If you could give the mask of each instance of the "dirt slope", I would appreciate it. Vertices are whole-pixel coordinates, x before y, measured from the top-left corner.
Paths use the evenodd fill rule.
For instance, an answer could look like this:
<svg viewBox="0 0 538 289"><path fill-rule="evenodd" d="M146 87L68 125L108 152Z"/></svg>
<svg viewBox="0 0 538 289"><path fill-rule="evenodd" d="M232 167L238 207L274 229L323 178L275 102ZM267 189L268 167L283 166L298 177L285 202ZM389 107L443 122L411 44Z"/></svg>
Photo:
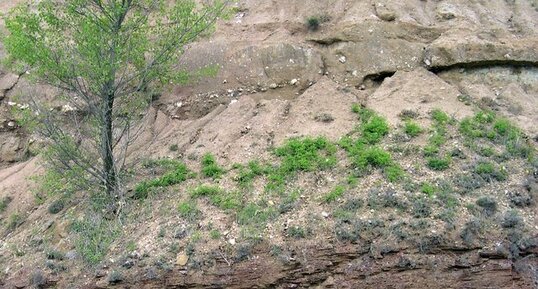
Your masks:
<svg viewBox="0 0 538 289"><path fill-rule="evenodd" d="M538 135L538 3L534 0L354 1L240 0L231 20L219 22L215 35L190 46L181 63L183 67L193 69L215 64L220 67L218 75L185 87L169 87L153 105L141 124L145 129L129 152L132 161L169 157L183 160L191 167L199 168L199 159L206 152L212 152L224 167L254 159L273 159L271 149L294 137L323 135L332 141L338 141L357 126L357 117L350 109L353 103L360 103L386 117L394 130L403 124L399 115L404 109L418 113L417 122L426 127L431 124L430 111L439 108L460 120L483 108L492 109L521 127L535 149ZM391 237L350 243L334 241L334 232L328 228L337 222L320 214L334 208L320 203L319 199L340 182L342 170L298 177L298 186L305 190L297 211L280 216L262 232L271 238L251 246L249 258L233 261L228 253L231 239L241 241L241 228L233 218L205 203L200 205L208 215L196 225L202 230L212 226L227 234L216 242L209 241L199 248L212 262L186 266L176 265L175 252L165 261L172 267L162 267L156 274L143 252L153 256L165 253L156 237L163 226L172 230L189 225L173 213L165 213L196 184L189 181L175 192L137 209L151 215L140 222L125 224L123 229L130 236L115 242L101 268L89 271L78 258L65 258L70 270L58 273L45 265L43 250L52 248L73 253L74 236L68 230L69 216L47 214L47 205L35 201L30 177L40 173L39 157L31 157L33 138L16 125L10 111L12 106L23 105L26 96L54 97L54 89L27 82L26 77L0 71L0 200L8 198L12 201L0 214L3 227L14 215L22 216L14 230L0 236L0 288L30 288L37 268L45 278L44 287L75 288L425 288L538 288L538 252L536 247L519 244L518 259L505 252L508 243L497 233L486 234L480 242L463 245L457 232L442 242L434 238L443 226L432 217L426 218L434 224L423 239L437 246L425 252ZM505 196L516 192L536 192L536 181L528 169L516 161L507 165L515 173L508 183L485 188L479 193ZM525 219L531 241L538 239L538 207L534 204L518 209ZM307 240L290 240L281 232L291 226L311 226L308 222L322 224ZM365 179L352 193L363 199L383 177L377 173ZM425 179L434 173L414 167L418 160L412 159L403 164L405 170ZM124 280L117 284L109 283L107 278L115 267L125 271ZM304 22L313 15L323 20L317 32L308 30ZM124 258L127 239L137 244L137 254ZM161 242L170 247L177 243L185 251L185 240L170 237ZM0 11L5 11L21 1L0 0ZM499 212L515 208L504 198L499 201ZM254 183L253 196L263 195L263 184ZM359 219L376 217L375 209L362 212ZM439 177L446 180L463 169L464 165ZM412 144L423 147L428 141L424 134ZM463 141L455 137L448 142L461 149ZM218 185L231 189L232 181L220 180ZM283 248L276 258L271 252L277 245ZM462 213L461 218L469 221L472 215ZM394 211L392 221L399 218L400 211ZM132 261L136 266L125 267L123 262ZM0 59L5 54L0 44ZM465 223L455 223L459 230ZM53 240L43 246L43 239ZM79 204L74 204L74 216Z"/></svg>

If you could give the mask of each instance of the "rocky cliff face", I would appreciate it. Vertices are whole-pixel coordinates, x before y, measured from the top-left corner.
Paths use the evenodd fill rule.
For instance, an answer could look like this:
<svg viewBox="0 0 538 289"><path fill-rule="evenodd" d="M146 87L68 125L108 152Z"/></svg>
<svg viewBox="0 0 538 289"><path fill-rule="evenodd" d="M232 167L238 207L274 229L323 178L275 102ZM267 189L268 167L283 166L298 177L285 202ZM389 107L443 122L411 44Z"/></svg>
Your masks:
<svg viewBox="0 0 538 289"><path fill-rule="evenodd" d="M186 87L167 87L144 120L147 129L131 150L131 158L169 156L169 145L176 145L183 156L198 155L210 151L229 164L250 158L268 156L267 148L282 144L287 138L310 135L323 135L335 141L354 127L356 118L348 109L358 102L386 117L394 128L402 123L398 115L404 110L416 111L420 125L430 125L428 114L433 108L440 108L459 119L472 115L478 107L492 109L513 121L522 128L534 146L538 140L538 3L534 0L448 0L360 1L240 0L235 6L232 20L220 22L215 35L189 46L181 64L184 68L193 69L217 65L219 69L216 78L203 79ZM269 257L270 246L262 242L251 250L260 257L232 264L222 255L215 257L215 264L207 270L186 270L181 265L150 278L142 267L121 283L113 285L88 275L76 284L86 283L86 288L116 287L121 288L306 288L538 288L538 260L535 246L520 244L518 259L506 252L510 244L499 243L498 236L490 236L480 244L456 245L450 240L428 240L433 249L424 251L396 242L377 245L331 243L318 239L307 246L291 245L285 262L278 262ZM31 137L18 127L10 113L11 106L24 106L28 95L46 97L54 96L54 90L27 82L26 76L0 71L0 177L0 197L9 196L18 207L6 210L2 217L14 212L28 212L28 218L20 233L8 235L2 245L18 240L27 240L33 225L46 231L51 225L41 219L42 209L34 209L30 192L20 193L21 188L28 188L26 177L36 171L35 159L28 160ZM32 271L20 259L5 269L10 272L0 285L9 288L23 288L30 285L27 275ZM526 209L533 240L538 239L537 212L535 204ZM44 285L65 288L78 277L63 278L53 274ZM314 16L321 22L318 30L308 29L305 20ZM535 177L530 179L529 194L538 197ZM15 2L0 4L5 9ZM0 46L0 58L4 56Z"/></svg>

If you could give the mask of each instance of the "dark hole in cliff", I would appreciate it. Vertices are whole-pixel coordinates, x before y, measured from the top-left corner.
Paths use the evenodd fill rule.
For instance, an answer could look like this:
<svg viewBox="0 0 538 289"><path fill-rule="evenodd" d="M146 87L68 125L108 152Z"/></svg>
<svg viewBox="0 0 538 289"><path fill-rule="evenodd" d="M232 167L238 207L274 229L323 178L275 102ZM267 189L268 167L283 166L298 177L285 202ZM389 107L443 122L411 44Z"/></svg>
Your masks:
<svg viewBox="0 0 538 289"><path fill-rule="evenodd" d="M367 87L365 88L374 87L379 87L383 82L386 78L391 77L395 74L395 71L384 71L375 74L371 74L364 77L362 86Z"/></svg>

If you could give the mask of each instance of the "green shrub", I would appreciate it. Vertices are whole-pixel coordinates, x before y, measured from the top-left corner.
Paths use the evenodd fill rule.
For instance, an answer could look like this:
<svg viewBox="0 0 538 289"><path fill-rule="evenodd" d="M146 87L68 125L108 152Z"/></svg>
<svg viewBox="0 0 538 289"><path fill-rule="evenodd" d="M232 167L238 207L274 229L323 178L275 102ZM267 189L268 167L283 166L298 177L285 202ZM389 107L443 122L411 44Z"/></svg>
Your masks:
<svg viewBox="0 0 538 289"><path fill-rule="evenodd" d="M49 260L63 260L65 256L63 253L57 250L51 250L46 252L46 258Z"/></svg>
<svg viewBox="0 0 538 289"><path fill-rule="evenodd" d="M48 212L51 214L56 214L63 210L64 206L64 201L61 199L59 199L50 204L48 208Z"/></svg>
<svg viewBox="0 0 538 289"><path fill-rule="evenodd" d="M225 210L232 209L238 209L241 205L241 197L239 193L235 192L227 192L220 188L215 186L201 185L193 190L191 193L191 197L195 198L200 197L208 197L211 204Z"/></svg>
<svg viewBox="0 0 538 289"><path fill-rule="evenodd" d="M492 123L495 119L496 118L495 113L494 113L491 111L479 111L479 112L475 114L474 119L479 123L484 123L484 124L488 123Z"/></svg>
<svg viewBox="0 0 538 289"><path fill-rule="evenodd" d="M359 104L354 103L353 105L352 103L352 106L351 110L353 113L357 113L358 114L361 110L361 108Z"/></svg>
<svg viewBox="0 0 538 289"><path fill-rule="evenodd" d="M428 141L430 145L438 147L438 148L445 143L446 143L446 139L443 132L436 131L429 139Z"/></svg>
<svg viewBox="0 0 538 289"><path fill-rule="evenodd" d="M332 167L336 164L336 159L334 155L337 148L324 137L319 137L314 139L310 138L298 139L289 139L283 146L276 149L275 154L283 159L280 169L285 172L312 171L319 169L326 169Z"/></svg>
<svg viewBox="0 0 538 289"><path fill-rule="evenodd" d="M261 227L265 226L265 223L276 216L276 212L272 208L265 205L263 206L253 203L249 203L240 210L237 214L237 223L241 225L252 225L257 227Z"/></svg>
<svg viewBox="0 0 538 289"><path fill-rule="evenodd" d="M18 213L14 213L12 214L11 214L8 220L7 227L7 231L10 232L14 230L23 223L24 219L23 216Z"/></svg>
<svg viewBox="0 0 538 289"><path fill-rule="evenodd" d="M366 143L370 144L374 144L379 143L384 136L388 134L389 130L389 126L387 122L383 117L375 115L367 122L362 125L362 137Z"/></svg>
<svg viewBox="0 0 538 289"><path fill-rule="evenodd" d="M269 174L273 169L269 166L264 166L257 160L249 161L246 168L242 166L239 167L239 172L235 179L239 184L240 187L245 188L249 187L254 179L258 176Z"/></svg>
<svg viewBox="0 0 538 289"><path fill-rule="evenodd" d="M202 157L202 174L206 177L211 177L209 178L217 179L221 177L225 172L225 170L219 166L218 165L215 158L212 154L208 153Z"/></svg>
<svg viewBox="0 0 538 289"><path fill-rule="evenodd" d="M438 146L432 145L426 145L423 150L423 152L424 156L429 157L435 156L435 155L439 153L440 149Z"/></svg>
<svg viewBox="0 0 538 289"><path fill-rule="evenodd" d="M169 150L173 152L174 152L178 151L179 147L177 144L173 144L169 146Z"/></svg>
<svg viewBox="0 0 538 289"><path fill-rule="evenodd" d="M421 134L423 130L422 129L416 122L412 121L406 121L404 125L404 131L407 135L411 137L415 137Z"/></svg>
<svg viewBox="0 0 538 289"><path fill-rule="evenodd" d="M288 228L287 232L289 236L294 238L296 239L300 239L305 238L307 234L305 230L301 227L297 226L292 226Z"/></svg>
<svg viewBox="0 0 538 289"><path fill-rule="evenodd" d="M487 216L491 216L495 214L497 210L497 204L496 200L491 197L480 197L476 202L476 204L482 208L483 213Z"/></svg>
<svg viewBox="0 0 538 289"><path fill-rule="evenodd" d="M319 18L320 17L315 16L311 16L307 18L306 23L307 28L311 31L315 31L319 29L320 23L321 22Z"/></svg>
<svg viewBox="0 0 538 289"><path fill-rule="evenodd" d="M439 124L444 124L449 122L450 121L450 117L444 112L438 109L434 109L431 113L431 118L436 122Z"/></svg>
<svg viewBox="0 0 538 289"><path fill-rule="evenodd" d="M330 203L335 201L343 195L345 191L345 187L341 185L337 185L337 186L326 195L325 194L324 200L326 203Z"/></svg>
<svg viewBox="0 0 538 289"><path fill-rule="evenodd" d="M149 193L152 188L161 187L165 187L175 185L185 181L186 180L191 177L190 171L185 164L181 163L175 166L174 170L165 174L161 177L148 181L144 181L140 183L135 187L134 192L134 199L145 199L148 197Z"/></svg>
<svg viewBox="0 0 538 289"><path fill-rule="evenodd" d="M502 136L506 136L509 132L510 130L514 129L514 128L508 119L497 119L494 124L493 127L496 133Z"/></svg>
<svg viewBox="0 0 538 289"><path fill-rule="evenodd" d="M316 138L294 138L290 139L282 146L275 149L273 153L282 160L280 166L267 170L268 176L268 182L266 186L266 190L282 190L287 179L293 176L298 172L303 171L307 171L324 170L335 166L337 162L335 155L336 151L336 146L323 137Z"/></svg>
<svg viewBox="0 0 538 289"><path fill-rule="evenodd" d="M404 120L404 121L418 118L419 114L419 113L413 110L405 109L404 109L397 115L401 118L400 119Z"/></svg>
<svg viewBox="0 0 538 289"><path fill-rule="evenodd" d="M491 156L495 155L495 151L492 147L486 146L482 146L484 147L478 147L477 149L477 153L481 156L487 157L491 157Z"/></svg>
<svg viewBox="0 0 538 289"><path fill-rule="evenodd" d="M506 172L502 169L498 169L493 163L486 161L480 161L475 165L474 169L474 173L481 177L483 179L488 182L490 182L494 180L499 181L505 181L508 177Z"/></svg>
<svg viewBox="0 0 538 289"><path fill-rule="evenodd" d="M191 193L191 197L195 198L204 196L209 197L223 192L223 190L217 186L201 185L193 190Z"/></svg>
<svg viewBox="0 0 538 289"><path fill-rule="evenodd" d="M211 239L216 240L217 240L221 237L221 233L218 230L214 229L210 231L210 235Z"/></svg>
<svg viewBox="0 0 538 289"><path fill-rule="evenodd" d="M148 169L161 168L171 170L175 169L177 167L181 166L183 163L180 161L174 159L168 158L157 158L159 159L154 159L144 160L142 163L142 167Z"/></svg>
<svg viewBox="0 0 538 289"><path fill-rule="evenodd" d="M426 218L430 216L432 212L431 206L426 197L416 197L413 201L412 213L414 218Z"/></svg>
<svg viewBox="0 0 538 289"><path fill-rule="evenodd" d="M430 169L438 171L440 171L448 169L450 165L450 158L446 157L442 158L435 157L431 157L427 159L427 165Z"/></svg>
<svg viewBox="0 0 538 289"><path fill-rule="evenodd" d="M197 208L196 203L193 201L186 201L188 202L183 202L179 203L178 208L178 212L180 216L189 221L193 221L198 219L201 215L201 211Z"/></svg>
<svg viewBox="0 0 538 289"><path fill-rule="evenodd" d="M392 160L390 153L378 147L369 147L357 156L354 161L357 167L363 168L369 165L376 167L385 167L391 164Z"/></svg>
<svg viewBox="0 0 538 289"><path fill-rule="evenodd" d="M400 166L396 164L391 164L383 169L383 171L388 181L389 180L391 182L395 182L401 180L404 176L405 175L404 172Z"/></svg>
<svg viewBox="0 0 538 289"><path fill-rule="evenodd" d="M511 210L506 213L503 218L501 222L501 226L504 228L512 228L517 227L523 225L523 218L518 215L517 211Z"/></svg>
<svg viewBox="0 0 538 289"><path fill-rule="evenodd" d="M9 204L12 200L13 199L9 196L5 196L7 197L3 197L0 201L0 213L3 213L5 211Z"/></svg>
<svg viewBox="0 0 538 289"><path fill-rule="evenodd" d="M436 187L432 184L428 182L422 182L420 188L422 193L426 194L431 197L435 194L436 191Z"/></svg>
<svg viewBox="0 0 538 289"><path fill-rule="evenodd" d="M459 129L460 133L466 137L473 139L476 138L480 138L486 136L486 131L484 127L479 123L473 120L475 119L468 117L463 119L460 123Z"/></svg>
<svg viewBox="0 0 538 289"><path fill-rule="evenodd" d="M108 248L114 241L120 232L118 224L114 221L110 221L106 219L98 213L93 212L88 214L82 219L77 219L72 223L71 228L77 235L75 242L75 248L81 256L83 260L92 265L95 265L102 261L108 252Z"/></svg>

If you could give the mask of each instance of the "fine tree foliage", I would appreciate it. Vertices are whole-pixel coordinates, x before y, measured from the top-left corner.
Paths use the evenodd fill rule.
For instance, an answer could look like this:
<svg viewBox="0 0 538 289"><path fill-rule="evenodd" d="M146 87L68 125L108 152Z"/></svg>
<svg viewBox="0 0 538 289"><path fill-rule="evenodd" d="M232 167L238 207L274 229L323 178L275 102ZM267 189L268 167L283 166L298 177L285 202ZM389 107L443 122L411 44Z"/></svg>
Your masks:
<svg viewBox="0 0 538 289"><path fill-rule="evenodd" d="M3 40L11 63L27 70L36 80L61 89L64 100L68 103L61 112L50 108L39 100L34 100L34 110L31 114L37 129L49 140L50 148L46 156L54 166L67 173L79 172L91 181L97 181L110 197L120 191L121 174L124 170L126 150L133 138L134 122L140 117L151 101L152 89L166 83L184 80L186 74L178 73L177 64L185 45L210 32L226 6L224 2L215 1L206 5L197 4L191 0L43 0L36 4L28 4L15 8L5 18L7 33Z"/></svg>

